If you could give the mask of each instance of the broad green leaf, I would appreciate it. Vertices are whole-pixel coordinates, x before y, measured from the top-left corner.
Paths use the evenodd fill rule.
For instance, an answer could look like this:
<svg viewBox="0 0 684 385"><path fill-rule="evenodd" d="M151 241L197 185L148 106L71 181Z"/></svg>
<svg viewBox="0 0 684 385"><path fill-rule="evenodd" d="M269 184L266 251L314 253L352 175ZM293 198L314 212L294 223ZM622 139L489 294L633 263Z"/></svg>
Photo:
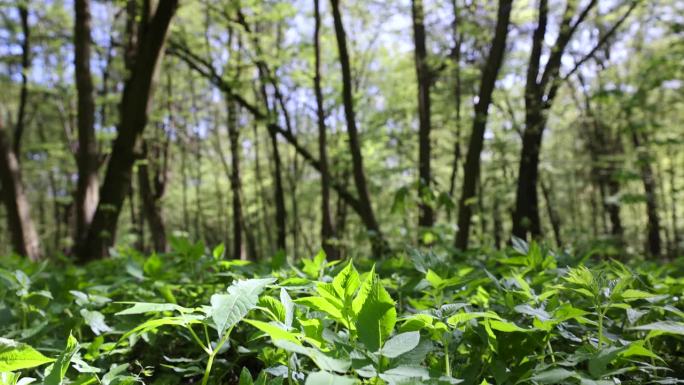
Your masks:
<svg viewBox="0 0 684 385"><path fill-rule="evenodd" d="M290 341L280 339L282 340L275 340L274 345L287 351L307 356L322 370L330 372L346 373L352 365L350 360L331 357L315 348L310 348L296 344Z"/></svg>
<svg viewBox="0 0 684 385"><path fill-rule="evenodd" d="M192 309L186 308L175 304L169 303L154 303L132 302L120 302L126 304L133 304L133 306L129 308L116 313L114 315L128 315L141 314L153 312L176 311L183 313L188 313L192 312Z"/></svg>
<svg viewBox="0 0 684 385"><path fill-rule="evenodd" d="M494 319L501 320L500 316L493 312L464 312L462 313L456 314L448 318L447 323L453 326L457 326L458 324L466 322L476 318Z"/></svg>
<svg viewBox="0 0 684 385"><path fill-rule="evenodd" d="M357 383L355 379L349 377L341 376L333 374L326 372L314 372L308 375L306 380L305 385L353 385Z"/></svg>
<svg viewBox="0 0 684 385"><path fill-rule="evenodd" d="M631 300L644 299L651 298L656 296L656 294L651 293L639 290L632 289L628 289L623 292L622 293L622 298L626 300Z"/></svg>
<svg viewBox="0 0 684 385"><path fill-rule="evenodd" d="M315 297L307 297L296 299L295 303L301 304L311 308L315 310L323 312L328 314L332 317L336 319L341 320L342 316L341 310L323 297Z"/></svg>
<svg viewBox="0 0 684 385"><path fill-rule="evenodd" d="M97 311L92 311L85 309L81 309L80 312L85 321L90 327L94 334L98 335L104 333L112 331L112 328L106 324L104 319L104 315Z"/></svg>
<svg viewBox="0 0 684 385"><path fill-rule="evenodd" d="M497 320L491 319L493 320L488 320L489 325L491 329L503 332L529 332L534 330L532 329L526 329L522 328L511 322L502 320Z"/></svg>
<svg viewBox="0 0 684 385"><path fill-rule="evenodd" d="M67 343L65 348L54 363L45 379L44 385L61 385L73 357L79 349L78 341L70 334L67 340Z"/></svg>
<svg viewBox="0 0 684 385"><path fill-rule="evenodd" d="M5 338L0 338L0 372L8 372L23 369L31 368L45 364L54 361L54 360L47 357L30 346L26 344Z"/></svg>
<svg viewBox="0 0 684 385"><path fill-rule="evenodd" d="M249 311L256 307L259 297L264 288L276 281L270 277L268 279L257 279L241 280L233 283L228 289L228 294L213 294L210 300L211 304L210 316L214 322L219 338L222 338L226 330L231 328L246 316Z"/></svg>
<svg viewBox="0 0 684 385"><path fill-rule="evenodd" d="M148 320L125 333L119 340L123 340L134 334L141 334L158 328L162 326L187 326L193 324L201 323L202 317L198 315L185 315L181 316L166 317Z"/></svg>
<svg viewBox="0 0 684 385"><path fill-rule="evenodd" d="M332 284L338 296L343 299L352 297L360 285L360 280L359 275L352 262L351 261L334 277Z"/></svg>
<svg viewBox="0 0 684 385"><path fill-rule="evenodd" d="M556 368L537 373L529 379L541 384L554 384L565 383L563 381L576 375L576 372L567 370L562 368Z"/></svg>
<svg viewBox="0 0 684 385"><path fill-rule="evenodd" d="M416 331L408 332L395 335L387 341L380 351L383 356L391 358L397 357L415 348L420 343L420 333Z"/></svg>
<svg viewBox="0 0 684 385"><path fill-rule="evenodd" d="M412 379L428 380L429 376L427 369L421 367L411 366L400 366L385 371L378 376L390 384L390 385L401 384Z"/></svg>
<svg viewBox="0 0 684 385"><path fill-rule="evenodd" d="M396 322L396 310L392 298L382 285L375 273L367 278L368 284L364 283L361 291L365 292L365 299L357 317L357 332L359 339L366 347L370 351L374 352L380 349L383 343L391 333Z"/></svg>
<svg viewBox="0 0 684 385"><path fill-rule="evenodd" d="M283 306L285 314L284 321L285 324L288 328L292 326L293 321L294 317L294 303L285 288L281 288L280 295L280 300Z"/></svg>
<svg viewBox="0 0 684 385"><path fill-rule="evenodd" d="M243 367L241 372L240 374L239 381L238 385L253 385L254 383L251 374L247 368Z"/></svg>
<svg viewBox="0 0 684 385"><path fill-rule="evenodd" d="M295 333L292 333L277 326L272 324L256 320L245 319L244 322L250 324L270 336L272 340L287 340L297 344L301 344Z"/></svg>
<svg viewBox="0 0 684 385"><path fill-rule="evenodd" d="M670 321L660 321L652 323L629 328L635 330L642 330L655 332L663 334L669 334L684 335L684 323L680 322Z"/></svg>

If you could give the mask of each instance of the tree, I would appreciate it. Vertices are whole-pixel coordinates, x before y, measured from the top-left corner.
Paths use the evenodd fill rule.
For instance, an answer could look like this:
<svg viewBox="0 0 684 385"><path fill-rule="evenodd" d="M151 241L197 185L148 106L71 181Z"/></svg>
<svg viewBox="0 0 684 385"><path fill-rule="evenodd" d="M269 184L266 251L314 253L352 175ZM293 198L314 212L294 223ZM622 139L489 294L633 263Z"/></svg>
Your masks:
<svg viewBox="0 0 684 385"><path fill-rule="evenodd" d="M427 198L431 193L431 144L430 140L431 122L430 91L432 80L431 70L428 61L426 45L426 34L424 22L424 9L422 0L411 0L413 32L415 51L414 55L416 75L418 88L419 144L418 167L419 173L418 188L421 199L419 219L419 226L426 228L432 227L434 223L434 212Z"/></svg>
<svg viewBox="0 0 684 385"><path fill-rule="evenodd" d="M28 258L33 261L37 261L43 257L40 245L40 241L30 214L30 205L23 185L20 165L4 126L2 119L0 119L0 182L2 186L2 197L5 207L8 226L10 230L12 243L15 252Z"/></svg>
<svg viewBox="0 0 684 385"><path fill-rule="evenodd" d="M99 157L95 133L95 112L94 89L90 66L91 56L91 25L90 0L74 0L75 13L74 36L74 68L78 100L77 107L78 145L76 156L78 171L78 178L75 200L76 218L75 241L78 245L86 235L99 200L99 183L98 179Z"/></svg>
<svg viewBox="0 0 684 385"><path fill-rule="evenodd" d="M332 11L340 65L342 74L342 96L349 140L349 148L352 159L353 176L358 196L360 208L358 212L366 226L371 233L375 253L384 253L386 246L372 206L363 164L363 158L358 130L356 124L356 118L354 108L353 88L350 59L347 47L346 36L341 14L339 0L331 0Z"/></svg>
<svg viewBox="0 0 684 385"><path fill-rule="evenodd" d="M314 0L314 62L314 86L316 101L316 113L318 132L319 159L321 170L321 244L328 257L332 259L339 259L339 250L331 242L335 237L335 229L333 226L330 208L330 177L328 164L327 145L327 129L325 121L325 113L323 96L321 84L321 59L320 36L321 27L320 0Z"/></svg>
<svg viewBox="0 0 684 385"><path fill-rule="evenodd" d="M484 143L484 136L488 118L488 112L496 82L504 57L512 7L512 0L500 0L499 4L494 38L482 72L477 101L474 106L475 114L464 169L464 173L461 197L459 201L458 222L458 230L455 241L455 247L462 249L467 249L471 222L473 199L476 195L476 188L480 175L480 158Z"/></svg>
<svg viewBox="0 0 684 385"><path fill-rule="evenodd" d="M166 38L170 24L178 5L178 0L169 0L159 3L153 13L151 9L145 9L147 17L142 19L135 55L135 60L130 75L125 84L120 109L120 118L117 137L114 142L104 181L100 191L100 199L87 235L78 248L78 259L83 262L106 256L115 239L118 217L130 186L133 165L135 161L136 146L140 144L142 132L147 124L149 111L151 107L156 75L163 56ZM146 1L145 8L150 6Z"/></svg>

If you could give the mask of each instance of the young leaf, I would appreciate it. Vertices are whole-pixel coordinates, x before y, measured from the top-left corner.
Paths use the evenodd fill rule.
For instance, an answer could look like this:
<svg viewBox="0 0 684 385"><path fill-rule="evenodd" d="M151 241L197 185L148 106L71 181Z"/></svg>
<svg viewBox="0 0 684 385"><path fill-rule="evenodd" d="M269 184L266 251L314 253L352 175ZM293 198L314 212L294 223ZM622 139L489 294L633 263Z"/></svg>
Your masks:
<svg viewBox="0 0 684 385"><path fill-rule="evenodd" d="M31 368L55 361L45 356L30 346L10 339L0 338L0 372L8 372L23 369Z"/></svg>
<svg viewBox="0 0 684 385"><path fill-rule="evenodd" d="M232 327L245 317L249 311L256 307L260 294L268 284L272 284L275 280L270 278L268 279L257 279L241 280L234 283L228 288L228 294L213 294L210 300L211 304L210 316L213 320L220 339L223 336L226 330Z"/></svg>
<svg viewBox="0 0 684 385"><path fill-rule="evenodd" d="M394 358L412 350L420 343L420 333L416 331L412 332L407 332L396 335L387 341L381 350L381 354L386 357Z"/></svg>
<svg viewBox="0 0 684 385"><path fill-rule="evenodd" d="M357 328L359 340L365 345L368 350L373 352L378 351L382 344L391 333L395 325L397 316L394 302L389 294L382 285L377 277L373 272L366 280L359 296L363 297L364 301L358 313L357 320Z"/></svg>
<svg viewBox="0 0 684 385"><path fill-rule="evenodd" d="M61 385L65 375L69 367L71 360L79 348L78 341L70 334L65 348L52 366L44 381L44 385Z"/></svg>

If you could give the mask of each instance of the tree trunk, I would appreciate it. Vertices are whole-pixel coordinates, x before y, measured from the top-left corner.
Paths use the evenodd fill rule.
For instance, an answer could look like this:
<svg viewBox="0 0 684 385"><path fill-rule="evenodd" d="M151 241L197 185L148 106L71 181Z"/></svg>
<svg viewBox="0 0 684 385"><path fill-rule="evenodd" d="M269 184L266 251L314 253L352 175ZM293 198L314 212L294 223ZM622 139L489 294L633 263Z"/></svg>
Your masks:
<svg viewBox="0 0 684 385"><path fill-rule="evenodd" d="M454 156L449 186L449 196L454 197L456 181L461 154L461 122L462 96L461 73L461 54L462 38L459 29L460 18L456 0L452 0L453 20L453 37L455 46L452 55L452 59L455 66L455 105L456 111L454 151ZM449 210L449 221L451 218L451 210Z"/></svg>
<svg viewBox="0 0 684 385"><path fill-rule="evenodd" d="M648 222L647 229L647 252L652 256L657 257L661 255L660 220L658 212L656 190L656 183L653 170L650 161L650 157L647 149L643 147L642 140L640 134L635 127L630 127L632 143L638 154L638 162L646 200L646 205Z"/></svg>
<svg viewBox="0 0 684 385"><path fill-rule="evenodd" d="M563 13L559 28L558 35L555 42L549 51L548 58L542 70L541 61L547 28L549 6L547 0L539 0L538 15L538 22L532 37L532 47L526 76L525 93L525 126L519 166L518 183L516 194L516 203L513 215L513 235L519 238L526 238L528 233L537 238L542 235L539 214L538 196L537 189L539 160L544 128L547 122L547 112L551 107L556 94L561 84L560 69L564 53L571 39L579 26L587 17L589 13L597 4L598 0L590 0L578 14L574 16L578 3L569 1Z"/></svg>
<svg viewBox="0 0 684 385"><path fill-rule="evenodd" d="M238 120L237 109L234 102L227 100L227 115L228 121L227 125L231 155L231 167L230 182L232 198L233 234L233 239L232 255L234 259L242 259L244 254L242 238L243 228L242 215L241 192L240 167L240 150Z"/></svg>
<svg viewBox="0 0 684 385"><path fill-rule="evenodd" d="M363 164L363 158L358 130L356 126L353 95L353 86L350 60L347 48L346 36L339 5L339 0L331 0L333 18L343 82L343 102L349 140L349 149L352 157L353 175L361 209L359 213L371 236L374 254L386 254L387 245L384 239L374 213L371 202Z"/></svg>
<svg viewBox="0 0 684 385"><path fill-rule="evenodd" d="M94 87L91 75L90 62L91 27L90 0L74 0L75 12L74 45L75 54L74 61L78 101L77 106L78 147L77 154L78 177L75 206L76 214L76 231L74 240L77 245L86 235L99 200L98 166L99 162L94 123L95 117Z"/></svg>
<svg viewBox="0 0 684 385"><path fill-rule="evenodd" d="M563 245L561 234L561 221L560 217L557 212L551 195L551 188L541 179L540 185L546 204L547 212L552 228L557 247L561 248Z"/></svg>
<svg viewBox="0 0 684 385"><path fill-rule="evenodd" d="M516 193L516 203L513 218L513 225L512 234L517 237L525 239L529 232L535 237L540 237L542 233L540 223L537 188L538 172L538 166L543 132L542 128L545 124L545 119L542 115L541 110L534 109L530 109L529 113L526 113L526 126L523 136L521 155L519 166L518 179L518 183Z"/></svg>
<svg viewBox="0 0 684 385"><path fill-rule="evenodd" d="M488 116L488 111L495 85L505 52L512 5L512 0L500 0L495 33L490 51L483 69L477 103L474 108L475 112L472 131L470 138L466 160L464 166L464 174L461 197L459 201L458 222L458 230L455 241L455 246L464 251L468 246L472 212L473 201L476 195L476 189L480 174L480 158L484 143L484 138Z"/></svg>
<svg viewBox="0 0 684 385"><path fill-rule="evenodd" d="M274 165L274 198L276 206L276 217L275 215L277 233L276 236L276 245L279 250L286 250L286 219L285 202L282 173L282 163L277 140L277 133L273 130L269 130L271 142Z"/></svg>
<svg viewBox="0 0 684 385"><path fill-rule="evenodd" d="M2 122L0 119L0 184L2 188L2 197L5 205L8 227L11 234L12 245L15 252L34 261L40 260L43 256L40 247L40 241L30 214L30 207L22 181L20 166Z"/></svg>
<svg viewBox="0 0 684 385"><path fill-rule="evenodd" d="M164 151L153 151L152 157L148 153L148 145L146 141L143 144L143 159L146 160L138 165L138 181L144 216L147 222L155 251L159 253L164 253L168 251L166 232L166 228L160 201L164 194L167 181L167 172L168 142L166 142ZM154 170L153 175L154 185L150 181L150 169ZM154 163L160 161L162 165Z"/></svg>
<svg viewBox="0 0 684 385"><path fill-rule="evenodd" d="M12 149L19 163L21 154L20 149L25 126L25 122L28 94L28 75L31 64L30 51L31 50L30 39L29 12L25 2L20 2L18 9L20 17L23 37L21 49L21 80L20 97L16 123L14 129L13 142Z"/></svg>
<svg viewBox="0 0 684 385"><path fill-rule="evenodd" d="M126 82L120 107L120 120L117 137L114 142L110 159L100 194L101 198L95 213L87 236L79 249L78 255L81 262L102 258L106 256L115 239L118 218L132 179L132 169L135 159L135 149L141 139L141 135L146 125L151 104L156 75L163 55L166 38L170 23L178 4L178 0L161 1L149 22L141 26L140 40L137 45L135 61L129 78Z"/></svg>
<svg viewBox="0 0 684 385"><path fill-rule="evenodd" d="M434 212L427 198L431 195L430 185L432 180L430 163L431 159L431 149L430 136L431 126L430 97L431 77L426 48L426 35L424 23L424 9L422 0L412 0L413 33L415 52L414 57L418 91L419 140L418 163L418 189L421 203L418 223L419 227L428 228L434 225Z"/></svg>
<svg viewBox="0 0 684 385"><path fill-rule="evenodd" d="M314 0L314 19L315 23L314 34L315 67L314 82L315 93L316 99L318 131L319 160L321 169L321 245L328 258L332 260L339 258L339 249L330 241L334 241L335 235L335 230L333 226L330 208L330 176L328 164L327 145L327 128L325 122L325 116L323 96L321 85L321 67L320 32L321 28L320 5L320 0Z"/></svg>

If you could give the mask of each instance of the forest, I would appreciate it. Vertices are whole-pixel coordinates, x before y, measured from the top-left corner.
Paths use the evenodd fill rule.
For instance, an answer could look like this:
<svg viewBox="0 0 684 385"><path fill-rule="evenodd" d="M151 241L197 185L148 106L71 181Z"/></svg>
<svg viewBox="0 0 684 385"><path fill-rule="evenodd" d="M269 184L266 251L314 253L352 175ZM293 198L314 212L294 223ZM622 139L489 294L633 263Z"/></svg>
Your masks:
<svg viewBox="0 0 684 385"><path fill-rule="evenodd" d="M1 0L0 9L0 129L0 385L176 385L353 385L684 384L684 202L684 33L684 0Z"/></svg>

